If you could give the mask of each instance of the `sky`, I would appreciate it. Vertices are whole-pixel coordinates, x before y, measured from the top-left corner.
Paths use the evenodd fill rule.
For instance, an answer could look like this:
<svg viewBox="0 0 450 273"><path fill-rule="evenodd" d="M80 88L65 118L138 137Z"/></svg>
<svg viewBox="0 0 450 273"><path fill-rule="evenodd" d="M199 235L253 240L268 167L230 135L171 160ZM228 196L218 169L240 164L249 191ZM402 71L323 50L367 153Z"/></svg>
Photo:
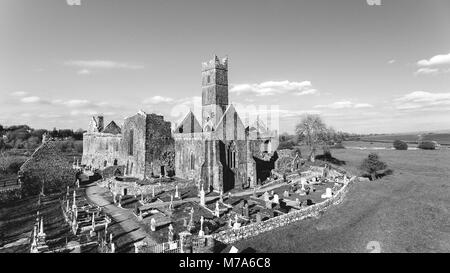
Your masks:
<svg viewBox="0 0 450 273"><path fill-rule="evenodd" d="M80 5L69 5L67 0L2 0L0 11L0 125L27 124L34 128L87 128L91 115L103 114L107 123L112 119L121 124L124 118L142 110L163 115L175 125L192 109L198 114L201 102L201 64L216 55L229 58L229 99L241 114L256 109L273 113L279 120L279 131L293 133L296 125L305 113L320 114L326 124L340 131L356 133L392 133L450 129L450 0L381 0L381 5L369 5L366 0L267 1L263 0L148 0L80 0Z"/></svg>

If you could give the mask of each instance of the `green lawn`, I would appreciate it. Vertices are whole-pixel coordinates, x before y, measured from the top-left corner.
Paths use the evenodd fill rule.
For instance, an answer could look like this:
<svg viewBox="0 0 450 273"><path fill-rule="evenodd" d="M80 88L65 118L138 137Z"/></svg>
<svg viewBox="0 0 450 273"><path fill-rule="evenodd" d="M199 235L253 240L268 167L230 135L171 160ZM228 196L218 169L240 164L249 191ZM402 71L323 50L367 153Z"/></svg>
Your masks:
<svg viewBox="0 0 450 273"><path fill-rule="evenodd" d="M327 211L318 219L309 219L292 224L283 228L273 230L248 240L239 242L236 246L242 250L249 247L261 252L369 252L367 246L370 241L378 241L382 252L450 252L450 148L432 151L418 150L401 151L391 150L380 150L376 151L385 162L394 170L394 174L374 182L362 182L354 184L343 203ZM333 156L347 162L342 167L357 173L360 162L372 151L368 150L342 149L332 151Z"/></svg>

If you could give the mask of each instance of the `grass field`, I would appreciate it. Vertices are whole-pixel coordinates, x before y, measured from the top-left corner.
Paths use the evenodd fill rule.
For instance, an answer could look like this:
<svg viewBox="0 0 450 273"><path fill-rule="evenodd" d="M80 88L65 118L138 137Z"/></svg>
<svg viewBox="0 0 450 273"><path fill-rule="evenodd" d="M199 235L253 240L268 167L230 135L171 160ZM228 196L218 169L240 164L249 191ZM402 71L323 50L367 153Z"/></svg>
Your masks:
<svg viewBox="0 0 450 273"><path fill-rule="evenodd" d="M382 252L450 252L450 148L432 151L420 150L399 151L395 150L382 150L376 151L395 173L373 182L359 182L352 186L344 202L339 205L328 210L318 219L309 219L292 224L288 226L265 233L251 239L239 242L236 246L240 249L251 248L259 252L369 252L368 246L369 242L374 241L380 245ZM371 150L342 149L332 151L333 156L346 162L343 167L358 174L358 167L363 158L367 157ZM365 146L363 141L360 145Z"/></svg>

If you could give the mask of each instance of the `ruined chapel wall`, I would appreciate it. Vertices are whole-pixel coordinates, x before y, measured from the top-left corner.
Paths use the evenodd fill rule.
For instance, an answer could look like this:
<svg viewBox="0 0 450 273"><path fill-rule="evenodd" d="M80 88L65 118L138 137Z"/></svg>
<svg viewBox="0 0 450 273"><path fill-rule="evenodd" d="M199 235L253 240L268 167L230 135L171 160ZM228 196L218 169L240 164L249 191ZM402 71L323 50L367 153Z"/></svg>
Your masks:
<svg viewBox="0 0 450 273"><path fill-rule="evenodd" d="M152 174L157 176L161 174L161 166L164 166L164 175L170 174L175 172L174 163L174 141L171 134L171 125L169 121L164 121L163 117L155 114L147 115L146 124L146 140L145 149L146 153L145 158L145 165L146 167L145 176L149 178Z"/></svg>
<svg viewBox="0 0 450 273"><path fill-rule="evenodd" d="M204 150L205 152L205 143L202 138L201 133L194 134L188 133L190 134L174 134L175 142L175 170L176 176L182 178L191 180L193 179L197 182L201 177L201 170L204 163L205 158ZM194 169L191 169L191 153L194 158Z"/></svg>
<svg viewBox="0 0 450 273"><path fill-rule="evenodd" d="M83 153L82 160L81 164L94 167L92 168L103 169L108 166L112 166L116 159L119 166L121 161L120 148L122 139L121 135L117 135L100 133L85 133L83 136ZM106 160L106 166L104 165Z"/></svg>
<svg viewBox="0 0 450 273"><path fill-rule="evenodd" d="M144 179L145 169L145 155L146 133L146 115L139 113L135 115L127 118L126 118L123 125L122 132L123 136L121 148L121 158L125 167L125 175L132 176L142 179ZM132 131L133 138L131 141L130 137ZM130 149L130 145L132 142L132 152Z"/></svg>

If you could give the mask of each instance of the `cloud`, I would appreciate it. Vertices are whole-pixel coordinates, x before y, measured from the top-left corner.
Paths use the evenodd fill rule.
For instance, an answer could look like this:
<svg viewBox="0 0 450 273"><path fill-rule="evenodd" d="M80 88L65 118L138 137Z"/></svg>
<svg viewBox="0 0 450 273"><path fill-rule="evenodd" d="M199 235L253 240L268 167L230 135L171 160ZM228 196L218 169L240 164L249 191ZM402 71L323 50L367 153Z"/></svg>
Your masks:
<svg viewBox="0 0 450 273"><path fill-rule="evenodd" d="M43 102L43 101L40 97L36 96L30 96L28 97L23 97L20 101L24 103L36 103Z"/></svg>
<svg viewBox="0 0 450 273"><path fill-rule="evenodd" d="M64 62L64 65L69 66L81 68L77 72L78 75L82 75L86 76L92 74L93 70L101 70L99 69L105 70L118 69L131 70L135 70L142 69L145 67L142 65L135 64L106 60L72 60Z"/></svg>
<svg viewBox="0 0 450 273"><path fill-rule="evenodd" d="M427 60L427 59L418 60L417 65L419 68L415 73L415 75L434 75L444 73L450 73L450 68L445 68L445 66L450 66L450 53L446 54L444 54L436 55Z"/></svg>
<svg viewBox="0 0 450 273"><path fill-rule="evenodd" d="M21 91L15 91L17 92L12 92L10 95L17 97L22 97L27 95L28 93L29 92Z"/></svg>
<svg viewBox="0 0 450 273"><path fill-rule="evenodd" d="M286 80L287 81L268 81L260 83L246 84L239 84L233 85L229 92L231 92L239 94L244 93L253 93L259 96L267 96L279 94L290 93L301 96L302 95L306 95L318 93L316 89L312 88L312 85L310 81L295 82L291 82Z"/></svg>
<svg viewBox="0 0 450 273"><path fill-rule="evenodd" d="M394 59L392 59L388 61L388 64L393 64L397 61Z"/></svg>
<svg viewBox="0 0 450 273"><path fill-rule="evenodd" d="M394 100L394 105L396 109L401 110L424 110L422 109L440 110L443 106L446 110L450 108L450 93L432 93L424 91L416 91L407 94L398 98Z"/></svg>
<svg viewBox="0 0 450 273"><path fill-rule="evenodd" d="M166 103L170 103L174 101L175 100L169 97L167 97L156 95L158 96L155 96L148 98L144 100L144 104L153 104Z"/></svg>
<svg viewBox="0 0 450 273"><path fill-rule="evenodd" d="M415 73L416 75L420 75L420 74L424 75L428 75L435 74L439 73L439 69L435 68L422 67L424 68L419 68Z"/></svg>
<svg viewBox="0 0 450 273"><path fill-rule="evenodd" d="M446 54L436 55L427 60L425 59L418 61L417 64L419 66L427 66L446 65L450 65L450 53Z"/></svg>
<svg viewBox="0 0 450 273"><path fill-rule="evenodd" d="M194 97L189 97L178 100L174 103L176 103L172 108L170 112L170 115L175 118L184 118L187 113L191 110L199 121L201 122L202 104L202 98L199 96L192 96Z"/></svg>
<svg viewBox="0 0 450 273"><path fill-rule="evenodd" d="M337 109L354 108L358 109L359 108L369 108L373 107L373 105L366 103L354 103L350 101L346 100L344 101L340 101L329 104L321 105L317 105L313 107L316 108L320 108Z"/></svg>
<svg viewBox="0 0 450 273"><path fill-rule="evenodd" d="M87 69L82 69L78 71L77 74L82 75L90 75L91 73L91 71Z"/></svg>

